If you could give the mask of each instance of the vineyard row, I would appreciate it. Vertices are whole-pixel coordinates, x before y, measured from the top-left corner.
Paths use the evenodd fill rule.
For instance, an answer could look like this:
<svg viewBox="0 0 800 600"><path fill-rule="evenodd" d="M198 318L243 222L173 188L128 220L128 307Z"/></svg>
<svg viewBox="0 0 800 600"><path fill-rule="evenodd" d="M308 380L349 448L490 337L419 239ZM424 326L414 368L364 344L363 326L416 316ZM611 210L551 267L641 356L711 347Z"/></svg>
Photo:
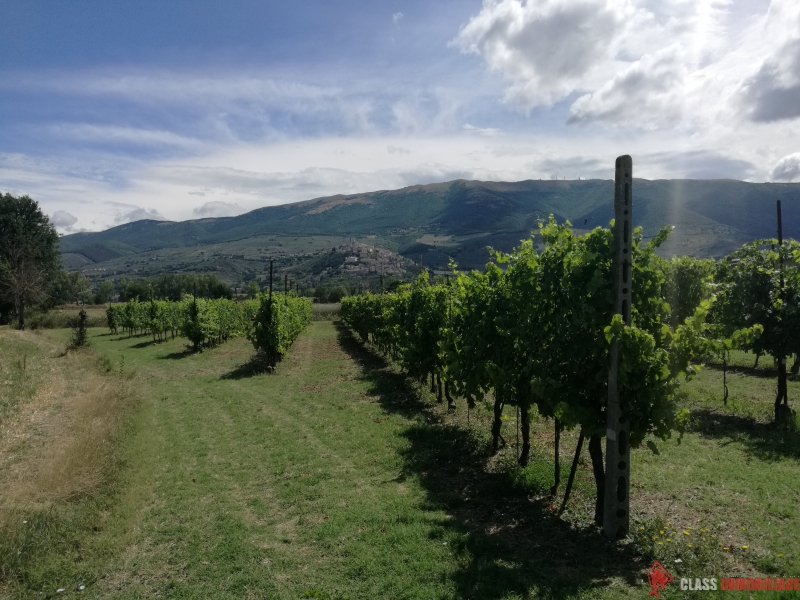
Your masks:
<svg viewBox="0 0 800 600"><path fill-rule="evenodd" d="M312 307L310 299L297 296L291 293L262 293L252 300L241 302L225 299L210 300L188 296L180 301L154 300L143 302L133 299L124 304L112 305L107 309L108 326L113 334L121 332L151 334L154 341L180 336L189 340L195 349L217 345L235 337L246 336L253 344L256 349L264 352L269 365L273 367L286 353L293 342L311 321Z"/></svg>
<svg viewBox="0 0 800 600"><path fill-rule="evenodd" d="M775 249L770 240L749 244L720 262L687 258L664 260L655 251L669 237L669 228L645 244L640 230L634 231L631 272L627 283L632 286L632 325L626 326L614 309L612 272L613 230L598 228L580 237L552 218L540 226L540 252L531 238L509 254L496 252L484 272L458 273L434 285L425 272L413 283L392 293L359 295L342 300L342 319L356 334L399 363L412 376L427 381L455 408L454 396L464 397L470 406L485 400L494 413L492 434L495 451L502 441L501 429L504 406L517 406L521 417L522 447L518 462L527 465L530 449L530 422L534 407L541 416L553 418L556 441L563 429L578 429L580 434L562 508L566 504L583 442L587 438L597 492L595 518L601 525L605 485L602 440L605 436L609 347L616 342L621 350L618 383L623 418L629 422L629 437L619 443L636 447L651 437L664 440L684 427L689 413L676 405L676 394L680 381L694 376L697 357L715 355L724 359L733 347L784 358L800 350L800 278L796 264L800 248L795 241ZM556 454L554 495L560 483L560 464ZM650 439L646 444L655 451L655 442Z"/></svg>

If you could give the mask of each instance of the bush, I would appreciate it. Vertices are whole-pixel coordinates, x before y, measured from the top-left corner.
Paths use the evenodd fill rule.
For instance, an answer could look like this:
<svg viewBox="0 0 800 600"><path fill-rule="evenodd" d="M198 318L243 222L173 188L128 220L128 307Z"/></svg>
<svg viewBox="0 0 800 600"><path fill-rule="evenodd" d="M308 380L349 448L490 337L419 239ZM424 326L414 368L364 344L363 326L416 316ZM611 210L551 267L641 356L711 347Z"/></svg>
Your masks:
<svg viewBox="0 0 800 600"><path fill-rule="evenodd" d="M87 314L85 310L81 309L73 326L73 333L70 344L72 348L79 348L87 345Z"/></svg>

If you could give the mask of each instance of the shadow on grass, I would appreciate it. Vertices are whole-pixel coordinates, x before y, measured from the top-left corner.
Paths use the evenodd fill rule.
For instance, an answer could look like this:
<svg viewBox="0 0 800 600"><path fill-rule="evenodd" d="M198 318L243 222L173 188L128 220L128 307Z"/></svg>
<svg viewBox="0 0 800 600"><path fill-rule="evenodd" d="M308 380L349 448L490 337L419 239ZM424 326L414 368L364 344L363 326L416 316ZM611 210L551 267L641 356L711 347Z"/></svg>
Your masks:
<svg viewBox="0 0 800 600"><path fill-rule="evenodd" d="M555 517L547 500L533 499L514 489L507 474L488 472L486 466L490 453L489 446L468 429L443 423L432 407L418 395L411 379L395 370L382 358L363 346L343 325L337 324L339 344L362 368L361 377L371 385L371 393L386 411L399 413L416 421L403 433L410 445L401 454L403 465L400 480L414 474L427 491L428 509L447 511L453 518L446 527L466 541L457 550L464 558L463 566L453 575L460 597L493 599L512 596L529 597L530 589L535 589L537 598L566 598L606 586L611 577L621 577L634 587L642 582L642 572L650 565L631 551L610 543L596 527L578 528Z"/></svg>
<svg viewBox="0 0 800 600"><path fill-rule="evenodd" d="M272 370L267 360L266 354L261 352L256 352L247 362L237 366L234 370L221 376L220 379L225 380L238 380L255 376L272 372Z"/></svg>
<svg viewBox="0 0 800 600"><path fill-rule="evenodd" d="M119 333L115 334L103 334L101 335L117 336L113 341L130 341L136 339L145 337L149 340L149 344L153 342L149 333L132 334L124 333ZM147 342L143 342L141 343L147 345ZM131 347L137 347L136 345Z"/></svg>
<svg viewBox="0 0 800 600"><path fill-rule="evenodd" d="M184 349L184 350L163 355L156 357L160 360L178 360L186 358L192 355L196 354L196 352L193 348L189 346Z"/></svg>
<svg viewBox="0 0 800 600"><path fill-rule="evenodd" d="M131 348L136 349L141 349L149 347L155 345L160 342L158 342L151 339L146 341L145 341L132 345Z"/></svg>
<svg viewBox="0 0 800 600"><path fill-rule="evenodd" d="M741 443L760 460L768 461L779 460L784 457L800 459L800 432L784 430L779 428L773 423L765 423L754 420L753 418L721 413L708 409L697 409L692 411L689 429L703 436L711 438L727 438L731 441L736 441Z"/></svg>
<svg viewBox="0 0 800 600"><path fill-rule="evenodd" d="M131 346L131 348L138 349L146 348L152 346L168 342L170 340L167 336L166 338L162 338L154 340L152 338L147 340ZM171 340L175 340L175 337L172 337ZM149 335L148 333L143 335Z"/></svg>
<svg viewBox="0 0 800 600"><path fill-rule="evenodd" d="M740 374L756 378L777 379L777 369L769 367L753 367L740 365L736 366L728 365L727 372L729 375L734 374ZM722 363L708 362L703 364L708 369L721 372L723 371L723 367Z"/></svg>

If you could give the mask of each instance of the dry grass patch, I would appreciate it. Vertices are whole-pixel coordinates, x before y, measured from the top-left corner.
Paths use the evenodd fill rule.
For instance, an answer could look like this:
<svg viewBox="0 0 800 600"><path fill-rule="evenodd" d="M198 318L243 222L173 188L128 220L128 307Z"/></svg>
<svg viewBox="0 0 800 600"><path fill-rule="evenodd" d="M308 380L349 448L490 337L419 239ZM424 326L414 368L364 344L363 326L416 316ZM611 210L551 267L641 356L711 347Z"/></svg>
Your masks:
<svg viewBox="0 0 800 600"><path fill-rule="evenodd" d="M92 499L115 474L115 445L123 422L137 402L131 380L114 374L90 350L62 353L58 345L35 334L0 330L0 353L7 354L24 345L27 351L25 372L18 377L7 379L17 388L24 388L12 410L8 411L0 426L0 579L25 578L26 571L44 553L57 550L62 540L85 528L102 517L86 509L85 499Z"/></svg>
<svg viewBox="0 0 800 600"><path fill-rule="evenodd" d="M130 381L99 372L94 356L85 351L49 360L62 362L47 374L47 380L41 383L33 399L22 407L17 415L4 424L0 437L0 462L4 467L2 477L2 506L20 508L32 505L43 506L92 493L102 482L108 470L115 434L134 399Z"/></svg>

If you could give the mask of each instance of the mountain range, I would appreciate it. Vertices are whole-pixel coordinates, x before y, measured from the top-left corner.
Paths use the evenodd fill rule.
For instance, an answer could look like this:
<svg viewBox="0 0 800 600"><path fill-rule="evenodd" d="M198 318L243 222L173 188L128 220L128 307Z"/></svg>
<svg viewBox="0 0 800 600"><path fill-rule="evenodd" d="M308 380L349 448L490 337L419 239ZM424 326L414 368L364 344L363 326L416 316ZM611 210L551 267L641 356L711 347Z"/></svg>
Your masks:
<svg viewBox="0 0 800 600"><path fill-rule="evenodd" d="M331 272L331 260L320 257L352 242L382 248L435 268L445 268L451 258L463 268L480 268L488 259L487 246L507 251L537 228L537 222L551 214L560 222L568 220L580 231L608 225L613 216L613 180L532 180L517 182L456 181L412 186L397 190L333 196L283 205L261 208L236 217L210 218L179 222L144 220L122 225L100 232L71 234L61 238L62 257L67 268L82 270L93 278L152 275L162 272L213 271L233 283L254 278L272 257L284 268L313 277L314 264L323 264ZM782 203L784 237L800 239L800 183L753 183L731 180L635 180L633 184L633 223L643 228L645 238L654 236L663 226L675 226L670 239L659 252L666 256L686 254L703 257L721 257L748 241L776 236L776 200Z"/></svg>

